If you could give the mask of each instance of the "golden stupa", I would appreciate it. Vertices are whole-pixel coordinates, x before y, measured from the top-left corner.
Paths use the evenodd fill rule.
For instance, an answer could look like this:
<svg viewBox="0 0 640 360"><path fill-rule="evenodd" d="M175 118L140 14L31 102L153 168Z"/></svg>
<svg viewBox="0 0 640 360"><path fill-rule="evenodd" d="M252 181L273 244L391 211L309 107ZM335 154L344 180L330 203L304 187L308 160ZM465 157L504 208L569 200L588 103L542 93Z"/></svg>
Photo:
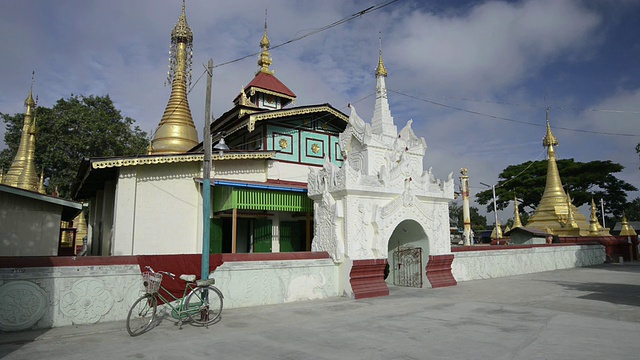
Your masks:
<svg viewBox="0 0 640 360"><path fill-rule="evenodd" d="M15 157L9 170L2 178L2 184L31 191L44 193L44 187L40 185L40 180L35 167L35 148L37 131L35 111L36 103L32 94L33 82L27 98L25 101L26 111L19 145Z"/></svg>
<svg viewBox="0 0 640 360"><path fill-rule="evenodd" d="M623 236L637 236L637 234L633 227L629 226L625 211L623 214L621 228L620 235Z"/></svg>
<svg viewBox="0 0 640 360"><path fill-rule="evenodd" d="M193 33L186 20L184 0L183 1L181 15L171 34L171 46L168 79L172 86L170 98L161 121L156 130L148 154L169 154L184 153L198 144L198 135L192 117L187 97L187 87L190 82L193 44Z"/></svg>
<svg viewBox="0 0 640 360"><path fill-rule="evenodd" d="M520 217L519 212L519 206L518 201L516 196L514 196L514 220L512 229L518 228L519 227L523 227Z"/></svg>
<svg viewBox="0 0 640 360"><path fill-rule="evenodd" d="M558 140L552 133L549 120L549 109L546 110L546 134L543 140L543 146L547 147L548 163L545 189L540 203L529 220L526 226L530 228L535 228L548 233L561 236L588 236L590 232L590 226L586 219L571 202L571 198L564 191L557 166L554 146L558 146Z"/></svg>

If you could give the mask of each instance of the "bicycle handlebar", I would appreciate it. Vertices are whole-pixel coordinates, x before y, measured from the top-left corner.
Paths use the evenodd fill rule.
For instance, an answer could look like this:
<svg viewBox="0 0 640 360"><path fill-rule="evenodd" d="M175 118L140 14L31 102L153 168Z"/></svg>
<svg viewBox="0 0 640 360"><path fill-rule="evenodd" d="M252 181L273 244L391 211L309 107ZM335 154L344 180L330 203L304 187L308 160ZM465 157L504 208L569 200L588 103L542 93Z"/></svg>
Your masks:
<svg viewBox="0 0 640 360"><path fill-rule="evenodd" d="M158 273L166 275L172 278L173 279L175 279L176 275L170 272L164 271L157 271L157 272L153 270L150 266L146 266L144 267L152 273Z"/></svg>

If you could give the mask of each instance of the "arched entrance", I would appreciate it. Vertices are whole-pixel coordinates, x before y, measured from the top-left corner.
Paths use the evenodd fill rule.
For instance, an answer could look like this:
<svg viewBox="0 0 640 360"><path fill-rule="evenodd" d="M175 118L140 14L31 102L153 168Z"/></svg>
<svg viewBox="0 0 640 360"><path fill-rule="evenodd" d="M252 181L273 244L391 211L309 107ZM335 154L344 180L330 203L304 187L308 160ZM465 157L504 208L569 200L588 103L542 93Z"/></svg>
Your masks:
<svg viewBox="0 0 640 360"><path fill-rule="evenodd" d="M425 259L429 252L428 238L421 225L417 222L413 220L404 220L397 225L388 241L388 259L389 271L386 279L386 283L391 285L417 287L423 287L425 282L423 269L426 265Z"/></svg>

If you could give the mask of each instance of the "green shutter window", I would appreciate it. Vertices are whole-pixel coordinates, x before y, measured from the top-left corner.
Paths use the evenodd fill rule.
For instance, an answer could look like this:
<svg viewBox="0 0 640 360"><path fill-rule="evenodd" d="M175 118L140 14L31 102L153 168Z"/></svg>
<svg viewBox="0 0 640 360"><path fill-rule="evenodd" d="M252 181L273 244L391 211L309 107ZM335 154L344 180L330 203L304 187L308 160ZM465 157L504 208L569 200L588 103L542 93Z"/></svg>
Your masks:
<svg viewBox="0 0 640 360"><path fill-rule="evenodd" d="M304 212L313 211L313 201L303 192L292 192L262 189L244 188L236 188L228 186L216 186L214 189L214 211L223 211L232 209L247 210L281 211L292 212Z"/></svg>

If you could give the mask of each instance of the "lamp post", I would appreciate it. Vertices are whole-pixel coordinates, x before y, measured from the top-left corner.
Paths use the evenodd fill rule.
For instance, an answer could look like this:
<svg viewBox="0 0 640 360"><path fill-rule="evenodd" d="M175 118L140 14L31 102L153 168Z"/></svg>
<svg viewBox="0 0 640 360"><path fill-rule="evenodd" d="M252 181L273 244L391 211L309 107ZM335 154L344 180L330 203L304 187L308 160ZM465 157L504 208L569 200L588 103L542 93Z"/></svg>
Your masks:
<svg viewBox="0 0 640 360"><path fill-rule="evenodd" d="M211 191L210 187L211 157L212 145L211 147L210 124L211 100L211 92L213 69L213 60L209 59L208 65L206 69L208 73L205 104L205 122L203 140L204 155L203 168L203 187L202 191L203 211L203 235L201 273L201 279L209 279L210 227L210 215Z"/></svg>
<svg viewBox="0 0 640 360"><path fill-rule="evenodd" d="M482 185L493 188L492 189L493 197L493 203L495 218L495 227L499 227L498 223L498 219L496 203L495 186L496 185L489 185L482 182L479 183ZM501 237L501 231L500 231L496 228L496 236L499 240Z"/></svg>

